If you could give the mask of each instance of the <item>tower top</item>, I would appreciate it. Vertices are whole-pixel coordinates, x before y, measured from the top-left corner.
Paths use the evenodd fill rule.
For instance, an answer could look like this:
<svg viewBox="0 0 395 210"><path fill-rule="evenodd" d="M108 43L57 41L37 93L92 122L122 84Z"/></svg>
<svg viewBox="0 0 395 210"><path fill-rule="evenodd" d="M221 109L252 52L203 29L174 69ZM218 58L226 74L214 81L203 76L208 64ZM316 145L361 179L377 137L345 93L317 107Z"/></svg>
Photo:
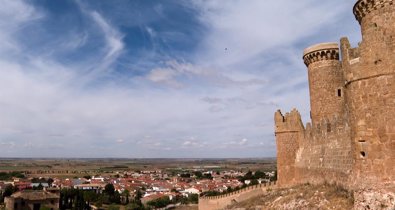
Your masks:
<svg viewBox="0 0 395 210"><path fill-rule="evenodd" d="M354 15L360 24L362 20L365 16L373 11L386 6L393 5L393 0L358 0L354 6L353 11Z"/></svg>
<svg viewBox="0 0 395 210"><path fill-rule="evenodd" d="M339 44L335 42L330 42L328 43L322 43L314 45L309 47L304 50L303 57L304 63L308 66L312 63L317 62L315 61L330 60L339 60Z"/></svg>

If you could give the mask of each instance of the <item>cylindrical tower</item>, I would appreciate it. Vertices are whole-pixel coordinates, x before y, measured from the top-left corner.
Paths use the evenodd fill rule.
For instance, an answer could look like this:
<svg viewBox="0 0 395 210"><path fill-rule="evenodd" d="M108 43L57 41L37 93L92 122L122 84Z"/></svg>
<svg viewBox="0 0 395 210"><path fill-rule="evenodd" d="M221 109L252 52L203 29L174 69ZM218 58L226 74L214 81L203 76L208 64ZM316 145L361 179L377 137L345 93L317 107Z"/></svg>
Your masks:
<svg viewBox="0 0 395 210"><path fill-rule="evenodd" d="M331 119L334 115L341 116L344 112L344 96L343 89L344 83L343 74L341 70L341 65L339 59L339 45L336 43L321 43L323 44L318 44L305 49L303 58L305 63L308 68L308 72L310 96L311 116L312 123L314 125L324 119Z"/></svg>
<svg viewBox="0 0 395 210"><path fill-rule="evenodd" d="M351 134L354 147L354 154L355 162L353 170L354 175L352 181L355 187L376 187L379 185L383 187L394 185L395 181L395 6L392 0L358 0L354 7L354 13L358 21L361 25L362 35L362 41L359 47L359 57L357 63L349 63L352 70L347 77L346 88L347 94L347 104L350 115L349 121L351 126Z"/></svg>
<svg viewBox="0 0 395 210"><path fill-rule="evenodd" d="M355 5L353 11L357 21L361 24L362 40L360 47L362 49L361 54L364 63L376 66L380 64L391 65L394 59L395 39L394 35L395 33L395 21L393 0L359 0ZM388 71L388 69L379 68L375 69L384 73ZM370 72L371 74L375 74L375 72Z"/></svg>

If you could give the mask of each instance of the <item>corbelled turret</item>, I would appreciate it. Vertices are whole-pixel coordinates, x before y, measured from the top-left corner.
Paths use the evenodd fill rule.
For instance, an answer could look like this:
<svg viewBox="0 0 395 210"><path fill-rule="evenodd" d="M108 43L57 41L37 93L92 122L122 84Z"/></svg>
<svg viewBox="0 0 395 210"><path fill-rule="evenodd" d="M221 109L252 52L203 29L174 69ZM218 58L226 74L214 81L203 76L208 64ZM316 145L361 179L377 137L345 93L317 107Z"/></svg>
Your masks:
<svg viewBox="0 0 395 210"><path fill-rule="evenodd" d="M344 111L344 106L343 87L344 83L343 74L341 70L339 58L339 45L336 43L321 43L305 49L303 58L305 63L308 68L310 95L311 117L313 125L314 124L324 119L332 118L335 115L342 115Z"/></svg>

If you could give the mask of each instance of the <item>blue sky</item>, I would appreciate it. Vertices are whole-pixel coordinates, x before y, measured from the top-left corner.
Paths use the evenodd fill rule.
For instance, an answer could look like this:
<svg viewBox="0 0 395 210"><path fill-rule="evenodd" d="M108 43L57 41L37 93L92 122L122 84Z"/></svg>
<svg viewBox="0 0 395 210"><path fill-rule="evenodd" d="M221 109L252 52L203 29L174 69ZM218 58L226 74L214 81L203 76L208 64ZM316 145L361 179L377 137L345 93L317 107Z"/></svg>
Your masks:
<svg viewBox="0 0 395 210"><path fill-rule="evenodd" d="M360 39L359 26L352 14L353 1L335 0L327 1L305 0L211 0L132 0L97 1L59 0L0 0L0 113L0 157L96 157L161 158L271 157L275 156L275 146L273 116L277 108L287 112L294 107L298 107L306 123L309 109L307 73L301 57L304 48L319 42L337 41L343 36L348 36L355 46Z"/></svg>

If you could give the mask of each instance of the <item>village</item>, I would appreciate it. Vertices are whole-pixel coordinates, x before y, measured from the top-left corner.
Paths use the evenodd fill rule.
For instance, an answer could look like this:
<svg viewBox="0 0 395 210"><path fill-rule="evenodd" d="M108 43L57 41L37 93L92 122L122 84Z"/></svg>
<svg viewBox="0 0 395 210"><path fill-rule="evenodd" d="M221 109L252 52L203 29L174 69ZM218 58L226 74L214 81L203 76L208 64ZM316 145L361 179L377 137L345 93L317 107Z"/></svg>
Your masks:
<svg viewBox="0 0 395 210"><path fill-rule="evenodd" d="M81 205L88 205L91 209L111 208L107 205L113 205L115 209L122 207L128 209L160 208L168 206L197 204L199 196L206 196L219 195L241 189L248 186L255 185L272 181L276 179L276 171L270 171L265 172L257 171L237 171L233 170L223 171L193 169L191 170L184 170L179 173L169 172L161 170L133 171L115 171L110 175L96 175L92 176L86 175L80 177L66 178L45 176L37 177L32 177L20 172L0 173L0 179L4 179L0 184L1 199L3 208L12 209L8 206L12 205L13 209L19 209L17 205L27 205L31 198L37 206L37 199L40 200L40 209L45 206L52 210L51 205L54 209L58 208L65 209L76 207L80 195L83 200ZM39 198L33 198L36 193L40 192ZM18 203L18 200L23 200L23 203Z"/></svg>

